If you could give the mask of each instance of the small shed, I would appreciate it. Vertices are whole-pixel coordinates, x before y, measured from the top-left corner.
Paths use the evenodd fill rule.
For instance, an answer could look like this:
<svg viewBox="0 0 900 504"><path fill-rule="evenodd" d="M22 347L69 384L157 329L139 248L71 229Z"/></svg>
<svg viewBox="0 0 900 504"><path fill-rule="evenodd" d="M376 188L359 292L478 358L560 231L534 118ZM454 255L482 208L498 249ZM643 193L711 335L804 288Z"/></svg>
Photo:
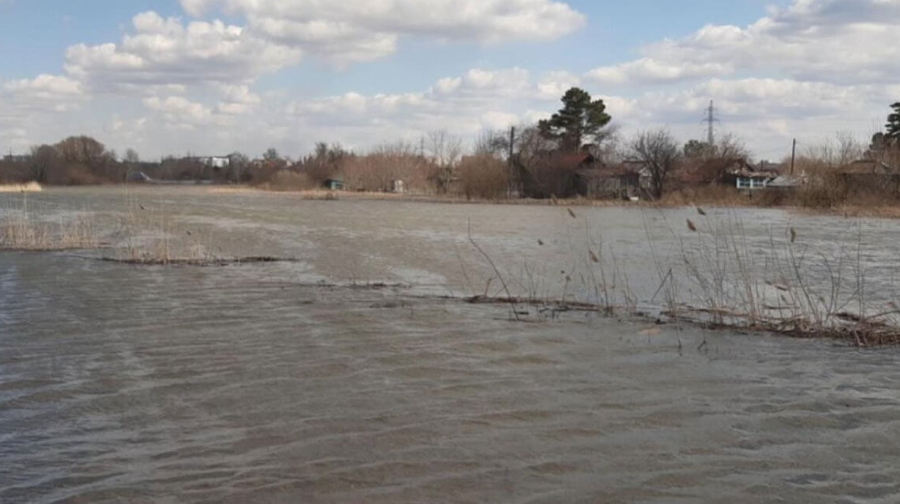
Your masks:
<svg viewBox="0 0 900 504"><path fill-rule="evenodd" d="M331 179L327 179L324 183L324 187L329 190L334 191L344 190L344 182L339 179Z"/></svg>
<svg viewBox="0 0 900 504"><path fill-rule="evenodd" d="M400 194L406 193L406 183L402 180L392 180L390 186L390 192Z"/></svg>

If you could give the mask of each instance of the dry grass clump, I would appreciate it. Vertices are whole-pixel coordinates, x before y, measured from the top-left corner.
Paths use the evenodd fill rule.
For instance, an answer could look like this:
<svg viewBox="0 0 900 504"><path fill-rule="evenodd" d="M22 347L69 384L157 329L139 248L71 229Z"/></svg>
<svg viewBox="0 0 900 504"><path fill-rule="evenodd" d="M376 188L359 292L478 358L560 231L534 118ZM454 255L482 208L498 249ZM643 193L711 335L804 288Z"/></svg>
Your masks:
<svg viewBox="0 0 900 504"><path fill-rule="evenodd" d="M862 257L861 236L858 242L850 245L841 244L836 252L830 255L804 245L802 235L794 228L787 229L782 236L770 235L766 244L752 243L744 231L742 223L733 217L717 221L701 211L697 221L688 220L689 237L680 239L682 269L691 299L678 307L682 314L715 327L743 327L799 337L841 339L860 346L873 346L900 343L900 311L892 301L880 308L866 288L866 278Z"/></svg>
<svg viewBox="0 0 900 504"><path fill-rule="evenodd" d="M22 197L21 207L17 208L7 207L4 212L0 212L0 249L22 251L51 251L96 248L101 245L94 223L94 216L90 214L78 214L71 218L61 218L54 221L40 220L29 210L27 192Z"/></svg>
<svg viewBox="0 0 900 504"><path fill-rule="evenodd" d="M825 338L839 340L862 347L900 344L900 302L884 299L885 292L868 292L861 242L841 246L830 254L804 244L802 232L789 227L782 235L769 235L766 241L750 239L737 217L716 218L698 207L697 217L686 220L686 232L669 229L678 247L663 258L657 254L660 244L654 242L648 229L648 244L660 282L657 290L641 300L630 287L627 272L619 267L612 249L591 238L585 221L584 245L572 241L572 258L561 271L563 281L557 286L547 284L547 273L538 266L525 264L521 271L502 267L472 240L478 254L489 267L488 279L481 290L469 282L474 295L469 301L509 304L517 320L525 320L533 308L539 317L554 316L565 311L591 310L608 315L621 314L643 316L646 312L665 320L697 324L711 328L751 330L805 338ZM577 213L568 208L567 214L577 219ZM537 246L546 246L538 239Z"/></svg>
<svg viewBox="0 0 900 504"><path fill-rule="evenodd" d="M148 265L163 265L189 263L198 264L215 261L213 241L212 235L190 230L179 230L172 224L170 216L162 209L144 205L129 198L126 202L126 211L121 218L116 236L120 241L120 245L114 255L102 258L108 261Z"/></svg>
<svg viewBox="0 0 900 504"><path fill-rule="evenodd" d="M30 182L25 184L14 184L0 185L0 193L27 193L42 192L43 189L41 185L36 182Z"/></svg>
<svg viewBox="0 0 900 504"><path fill-rule="evenodd" d="M265 189L273 191L289 191L293 192L310 190L316 187L315 183L306 173L299 173L287 170L280 170L273 175L270 182L266 183L264 186Z"/></svg>
<svg viewBox="0 0 900 504"><path fill-rule="evenodd" d="M77 249L97 248L100 244L90 218L81 216L71 220L54 223L40 222L26 216L9 219L0 225L0 249L27 251L49 251Z"/></svg>

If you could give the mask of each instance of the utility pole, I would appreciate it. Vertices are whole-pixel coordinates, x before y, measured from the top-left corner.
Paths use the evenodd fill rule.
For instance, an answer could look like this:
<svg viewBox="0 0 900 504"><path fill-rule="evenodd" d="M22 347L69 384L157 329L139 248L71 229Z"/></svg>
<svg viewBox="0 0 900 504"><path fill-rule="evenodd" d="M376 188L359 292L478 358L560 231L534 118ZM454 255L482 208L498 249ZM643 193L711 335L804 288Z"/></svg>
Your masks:
<svg viewBox="0 0 900 504"><path fill-rule="evenodd" d="M791 164L791 176L794 176L794 170L795 166L796 154L797 140L793 139L792 153Z"/></svg>
<svg viewBox="0 0 900 504"><path fill-rule="evenodd" d="M514 125L510 129L510 133L508 155L509 174L508 191L508 197L511 198L512 194L512 190L514 178L514 150L516 134L516 129Z"/></svg>
<svg viewBox="0 0 900 504"><path fill-rule="evenodd" d="M708 110L708 116L706 120L708 127L708 135L707 140L708 144L711 148L715 146L715 121L716 123L715 114L714 101L711 100Z"/></svg>

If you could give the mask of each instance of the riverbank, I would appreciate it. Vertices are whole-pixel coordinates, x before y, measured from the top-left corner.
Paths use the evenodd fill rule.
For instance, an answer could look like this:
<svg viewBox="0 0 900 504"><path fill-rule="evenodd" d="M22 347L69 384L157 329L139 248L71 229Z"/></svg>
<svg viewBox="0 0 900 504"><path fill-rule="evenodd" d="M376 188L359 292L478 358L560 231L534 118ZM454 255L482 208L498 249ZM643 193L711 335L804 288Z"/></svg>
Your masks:
<svg viewBox="0 0 900 504"><path fill-rule="evenodd" d="M235 194L250 193L280 195L287 195L307 200L387 201L445 204L547 206L601 208L633 208L656 209L694 208L698 207L760 209L777 209L797 214L834 216L847 218L866 217L892 219L900 219L900 204L842 204L831 207L807 207L794 203L785 204L760 192L753 194L721 189L681 191L669 193L658 201L602 200L583 198L559 198L541 199L519 198L497 198L491 199L469 198L453 195L371 192L314 190L294 191L285 191L245 186L214 186L207 189L213 193L222 194Z"/></svg>

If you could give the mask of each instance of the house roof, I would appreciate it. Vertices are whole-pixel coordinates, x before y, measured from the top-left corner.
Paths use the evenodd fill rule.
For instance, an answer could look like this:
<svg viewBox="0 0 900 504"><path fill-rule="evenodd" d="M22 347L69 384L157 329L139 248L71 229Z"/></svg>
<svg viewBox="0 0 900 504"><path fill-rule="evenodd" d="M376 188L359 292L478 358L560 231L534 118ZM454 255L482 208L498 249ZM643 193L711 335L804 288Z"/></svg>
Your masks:
<svg viewBox="0 0 900 504"><path fill-rule="evenodd" d="M594 164L596 160L593 155L587 153L571 154L555 153L549 156L549 161L561 168L575 169L589 165Z"/></svg>
<svg viewBox="0 0 900 504"><path fill-rule="evenodd" d="M609 178L628 176L638 176L639 172L633 167L623 164L619 164L615 165L606 165L594 168L586 168L575 171L578 176L586 179Z"/></svg>
<svg viewBox="0 0 900 504"><path fill-rule="evenodd" d="M803 177L796 177L788 175L780 175L769 182L768 186L772 188L790 188L800 186L807 180Z"/></svg>
<svg viewBox="0 0 900 504"><path fill-rule="evenodd" d="M740 177L749 178L773 178L778 177L782 173L777 169L777 165L763 164L765 165L756 166L743 159L730 160L731 167L727 170L729 174Z"/></svg>
<svg viewBox="0 0 900 504"><path fill-rule="evenodd" d="M880 174L886 174L890 172L889 166L883 162L869 159L861 159L852 162L839 169L838 172L842 174L853 175Z"/></svg>

